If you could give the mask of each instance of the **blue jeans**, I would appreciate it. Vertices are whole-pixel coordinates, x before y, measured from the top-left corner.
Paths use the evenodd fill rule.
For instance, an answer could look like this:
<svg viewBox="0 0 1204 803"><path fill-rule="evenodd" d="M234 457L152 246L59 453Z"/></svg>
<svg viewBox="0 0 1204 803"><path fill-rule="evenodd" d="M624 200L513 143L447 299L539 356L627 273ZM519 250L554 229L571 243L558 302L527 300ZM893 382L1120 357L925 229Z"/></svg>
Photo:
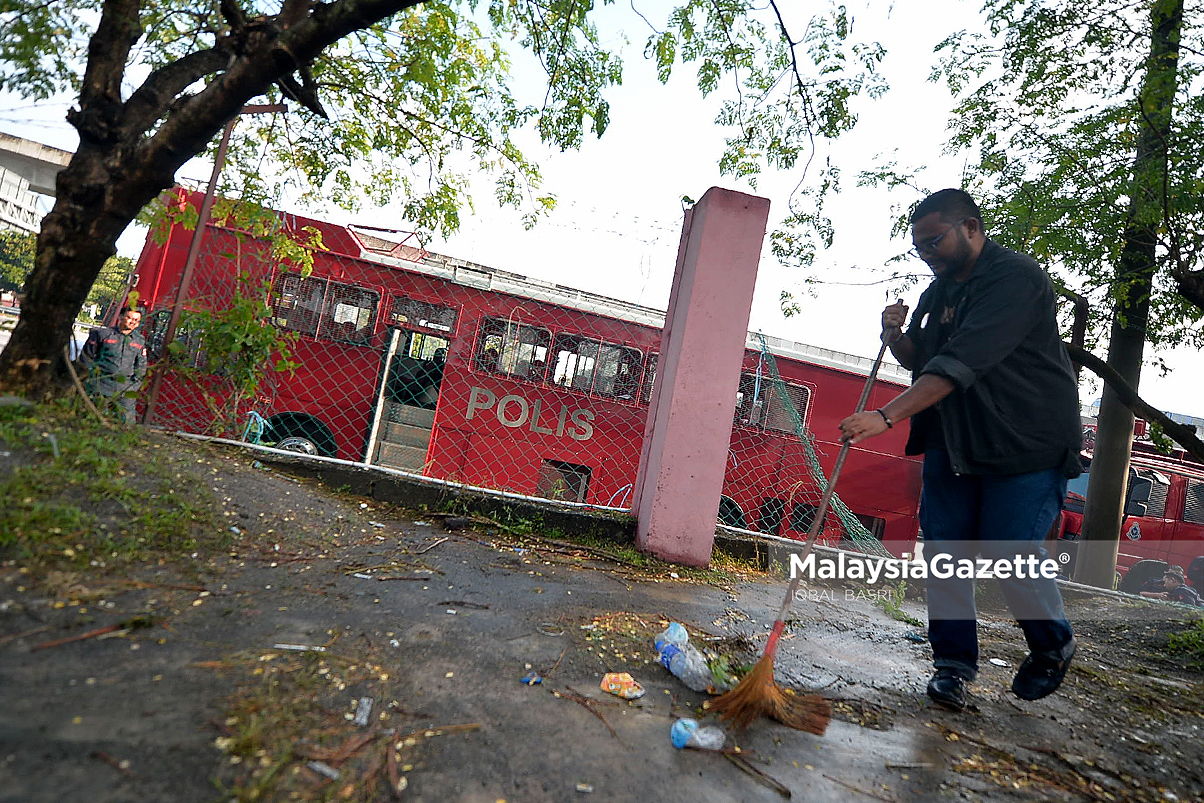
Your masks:
<svg viewBox="0 0 1204 803"><path fill-rule="evenodd" d="M1034 556L1039 561L1049 557L1041 544L1062 506L1067 482L1059 468L1002 476L957 475L952 472L946 451L933 449L925 452L920 517L923 531L925 558L930 561L939 553L948 553L954 561L975 558L976 553L992 561ZM969 681L977 675L978 649L974 580L970 577L935 578L930 574L927 580L928 629L936 669L950 669ZM996 578L1011 611L1017 618L1031 652L1059 660L1070 656L1074 634L1065 616L1056 580L1039 577L1012 578Z"/></svg>

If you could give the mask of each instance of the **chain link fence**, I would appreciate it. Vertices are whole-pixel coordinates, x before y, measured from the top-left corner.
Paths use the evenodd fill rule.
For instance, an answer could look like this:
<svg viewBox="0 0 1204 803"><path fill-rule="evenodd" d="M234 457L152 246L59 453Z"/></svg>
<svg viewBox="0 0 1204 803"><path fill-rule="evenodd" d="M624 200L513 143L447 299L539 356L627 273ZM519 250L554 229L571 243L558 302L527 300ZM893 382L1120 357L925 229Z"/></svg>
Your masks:
<svg viewBox="0 0 1204 803"><path fill-rule="evenodd" d="M283 216L281 233L296 240L319 234L323 248L308 251L312 266L282 257L269 240L211 223L201 243L169 369L162 343L192 232L177 224L163 244L150 239L138 265L138 289L154 369L164 373L150 422L173 429L229 437L531 496L623 509L630 507L661 340L665 312L427 252L402 233L338 226ZM852 410L869 364L836 352L802 353L798 344L751 338L739 383L720 521L737 528L796 537L805 534L825 483L821 464L831 464L839 444L816 438L807 427L834 427ZM901 459L901 438L877 452L857 449L846 472L878 472L878 489L856 481L825 523L825 540L849 544L914 539L919 480L915 462Z"/></svg>

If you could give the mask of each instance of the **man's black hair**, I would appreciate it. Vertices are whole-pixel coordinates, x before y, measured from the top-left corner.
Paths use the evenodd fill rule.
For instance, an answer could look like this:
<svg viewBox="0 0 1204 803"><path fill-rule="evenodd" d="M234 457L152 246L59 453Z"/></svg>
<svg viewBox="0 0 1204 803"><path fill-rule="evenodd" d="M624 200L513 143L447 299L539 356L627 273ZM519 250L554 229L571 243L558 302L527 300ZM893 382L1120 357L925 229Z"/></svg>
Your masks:
<svg viewBox="0 0 1204 803"><path fill-rule="evenodd" d="M119 316L124 315L131 312L136 312L137 310L128 305L122 307L119 311Z"/></svg>
<svg viewBox="0 0 1204 803"><path fill-rule="evenodd" d="M910 219L910 223L914 224L921 219L933 213L939 213L943 221L954 223L959 219L974 218L982 222L981 213L978 206L972 197L964 190L953 188L947 188L934 193L921 201L912 213Z"/></svg>

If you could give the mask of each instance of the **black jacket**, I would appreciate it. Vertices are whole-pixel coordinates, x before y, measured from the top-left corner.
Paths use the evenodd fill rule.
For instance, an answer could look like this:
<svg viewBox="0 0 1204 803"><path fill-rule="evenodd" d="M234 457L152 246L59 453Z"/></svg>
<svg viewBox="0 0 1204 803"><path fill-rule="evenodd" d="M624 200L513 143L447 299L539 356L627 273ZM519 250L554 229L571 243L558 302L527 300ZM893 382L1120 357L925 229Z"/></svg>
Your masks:
<svg viewBox="0 0 1204 803"><path fill-rule="evenodd" d="M987 240L956 306L949 338L941 342L938 307L954 280L950 276L935 279L920 298L906 334L916 348L912 379L930 373L952 380L957 389L937 405L942 436L954 472L961 474L999 475L1022 473L1060 467L1067 477L1079 476L1082 429L1075 376L1060 337L1055 308L1055 295L1051 281L1034 259ZM925 449L923 427L912 427L905 453L921 454Z"/></svg>

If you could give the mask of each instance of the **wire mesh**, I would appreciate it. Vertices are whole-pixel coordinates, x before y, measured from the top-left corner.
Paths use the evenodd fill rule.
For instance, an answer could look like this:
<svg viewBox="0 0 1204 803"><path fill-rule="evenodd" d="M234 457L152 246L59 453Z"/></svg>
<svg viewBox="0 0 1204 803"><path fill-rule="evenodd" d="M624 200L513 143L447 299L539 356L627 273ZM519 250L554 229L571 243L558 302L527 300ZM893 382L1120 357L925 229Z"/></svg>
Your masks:
<svg viewBox="0 0 1204 803"><path fill-rule="evenodd" d="M379 465L456 482L558 500L629 509L659 355L665 312L426 252L401 235L281 216L283 235L319 231L324 248L311 250L312 267L305 271L281 256L268 241L215 222L205 229L190 287L184 295L176 359L152 364L165 374L152 418L158 425ZM737 391L728 467L718 519L725 524L796 538L806 532L825 482L820 464L835 453L807 429L808 417L829 426L851 412L866 371L853 358L830 351L807 357L794 345L763 338L749 342ZM860 468L881 475L889 490L854 484L825 522L824 539L879 552L883 538L914 539L919 474L912 461L860 449ZM164 244L149 238L137 270L149 350L158 358L192 232L175 225Z"/></svg>

